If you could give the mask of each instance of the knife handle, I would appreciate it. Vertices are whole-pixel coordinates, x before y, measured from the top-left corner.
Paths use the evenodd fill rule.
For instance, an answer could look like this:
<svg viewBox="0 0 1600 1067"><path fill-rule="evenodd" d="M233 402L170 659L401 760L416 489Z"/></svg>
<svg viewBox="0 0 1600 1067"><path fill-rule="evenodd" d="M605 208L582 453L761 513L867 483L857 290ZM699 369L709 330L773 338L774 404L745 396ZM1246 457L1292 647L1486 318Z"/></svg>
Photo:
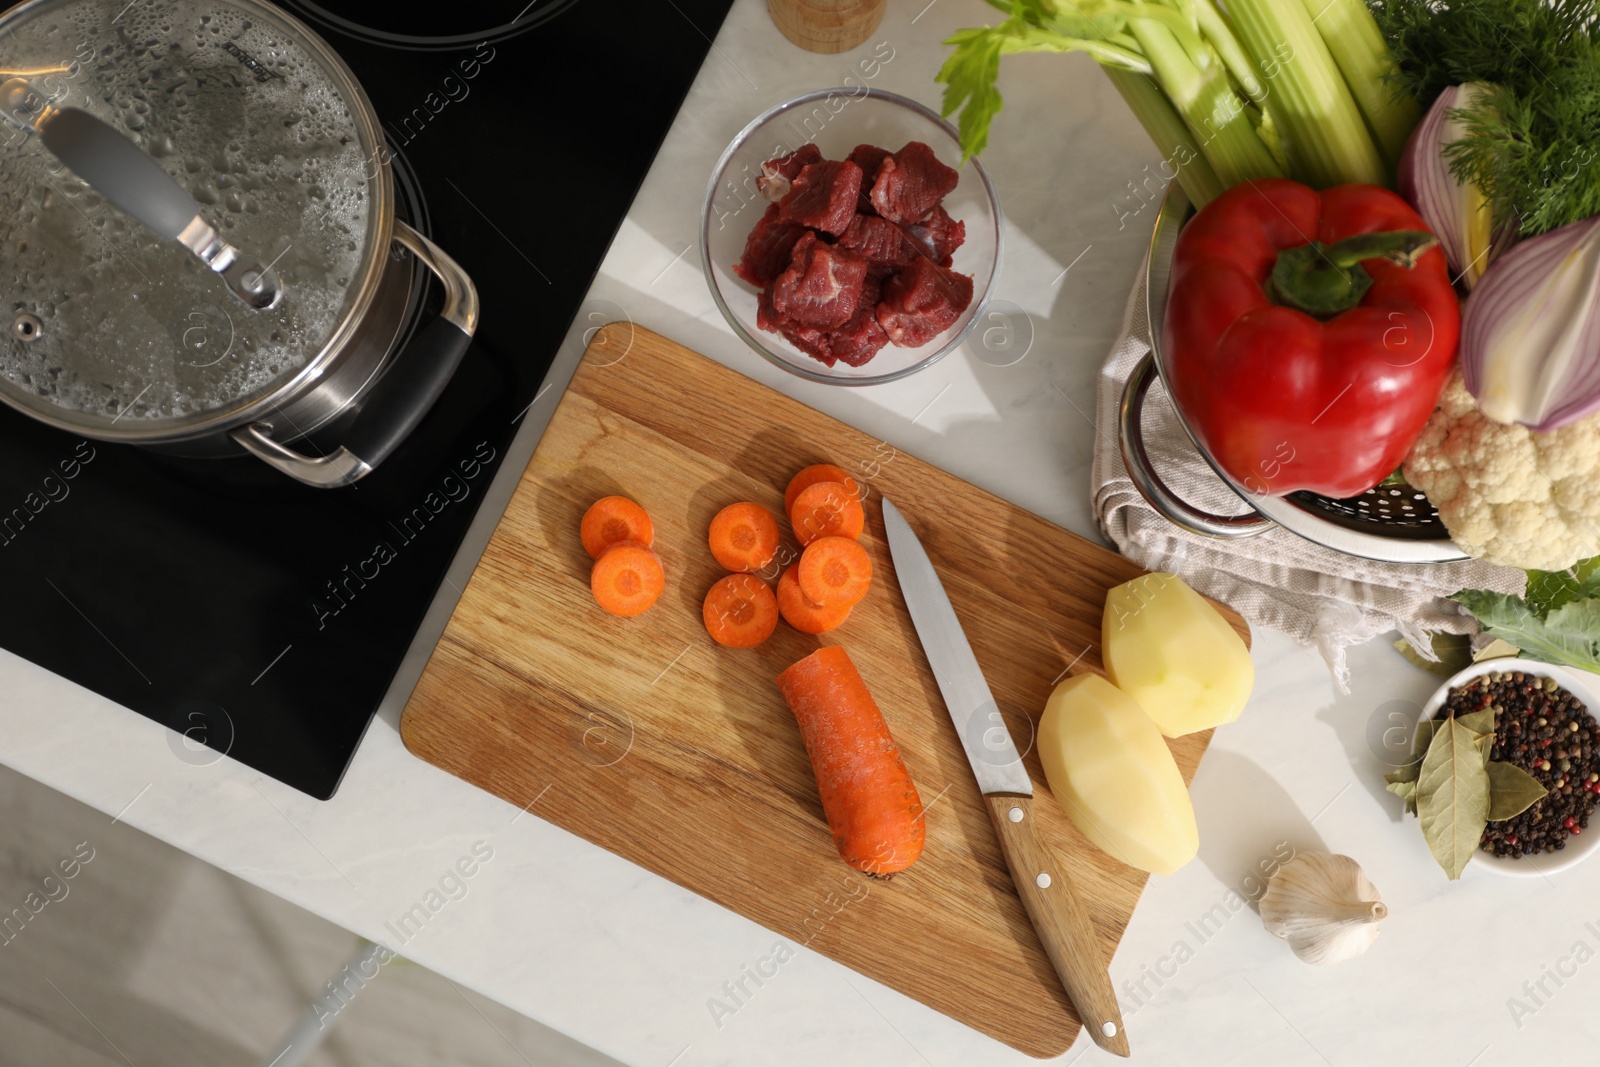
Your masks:
<svg viewBox="0 0 1600 1067"><path fill-rule="evenodd" d="M1055 861L1038 832L1030 797L991 795L984 796L1019 896L1040 939L1080 1018L1096 1045L1119 1056L1129 1056L1130 1050L1112 983L1091 922L1063 867Z"/></svg>

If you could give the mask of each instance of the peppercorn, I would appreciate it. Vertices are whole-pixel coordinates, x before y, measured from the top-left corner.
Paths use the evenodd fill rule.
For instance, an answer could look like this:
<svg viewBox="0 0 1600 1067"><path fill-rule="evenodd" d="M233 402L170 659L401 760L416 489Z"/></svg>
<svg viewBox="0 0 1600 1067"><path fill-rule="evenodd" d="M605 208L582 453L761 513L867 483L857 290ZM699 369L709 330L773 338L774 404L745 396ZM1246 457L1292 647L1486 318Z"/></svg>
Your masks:
<svg viewBox="0 0 1600 1067"><path fill-rule="evenodd" d="M1435 718L1442 719L1486 708L1493 709L1495 729L1490 739L1490 758L1511 763L1532 774L1549 792L1546 797L1511 819L1487 824L1479 846L1495 856L1517 858L1539 852L1548 853L1564 850L1567 838L1580 833L1600 803L1600 749L1594 742L1600 735L1600 724L1581 703L1554 680L1519 672L1491 672L1452 690Z"/></svg>

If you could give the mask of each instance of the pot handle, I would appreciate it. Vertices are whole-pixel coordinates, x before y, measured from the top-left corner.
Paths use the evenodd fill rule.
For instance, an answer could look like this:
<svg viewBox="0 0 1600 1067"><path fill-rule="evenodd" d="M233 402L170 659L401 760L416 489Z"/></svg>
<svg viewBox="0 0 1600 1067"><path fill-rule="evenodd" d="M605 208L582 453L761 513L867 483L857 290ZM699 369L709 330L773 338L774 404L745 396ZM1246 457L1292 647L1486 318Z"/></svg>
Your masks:
<svg viewBox="0 0 1600 1067"><path fill-rule="evenodd" d="M1275 524L1256 512L1235 516L1219 516L1194 507L1176 496L1154 471L1143 440L1141 422L1144 403L1155 377L1154 354L1147 352L1137 364L1125 386L1119 412L1119 435L1121 454L1130 478L1143 497L1155 510L1172 523L1189 532L1208 537L1235 539L1260 534Z"/></svg>
<svg viewBox="0 0 1600 1067"><path fill-rule="evenodd" d="M421 330L393 360L363 400L361 413L357 416L344 445L313 459L272 439L272 426L259 421L232 433L235 440L248 451L298 481L318 488L334 488L354 483L377 467L418 425L443 393L470 345L479 320L479 300L475 286L463 269L426 237L396 219L394 237L438 277L446 293L440 317Z"/></svg>
<svg viewBox="0 0 1600 1067"><path fill-rule="evenodd" d="M110 125L81 108L56 108L24 78L13 78L0 85L0 114L19 126L36 132L46 149L111 204L130 215L159 236L180 243L222 278L231 292L250 307L263 310L275 306L281 296L281 282L270 268L228 243L204 216L198 203L145 152Z"/></svg>

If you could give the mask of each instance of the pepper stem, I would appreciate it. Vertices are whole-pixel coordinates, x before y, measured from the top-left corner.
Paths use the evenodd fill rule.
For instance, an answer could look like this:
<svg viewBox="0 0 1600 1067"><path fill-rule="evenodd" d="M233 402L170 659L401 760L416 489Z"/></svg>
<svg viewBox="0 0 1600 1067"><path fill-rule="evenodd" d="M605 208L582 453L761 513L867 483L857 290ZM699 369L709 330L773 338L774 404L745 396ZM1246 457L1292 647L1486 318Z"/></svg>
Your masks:
<svg viewBox="0 0 1600 1067"><path fill-rule="evenodd" d="M1437 238L1424 231L1390 231L1355 235L1330 245L1318 241L1280 252L1271 274L1271 291L1278 302L1318 317L1331 317L1358 305L1372 285L1372 276L1360 265L1365 259L1383 259L1409 269L1416 265L1422 254L1437 244Z"/></svg>

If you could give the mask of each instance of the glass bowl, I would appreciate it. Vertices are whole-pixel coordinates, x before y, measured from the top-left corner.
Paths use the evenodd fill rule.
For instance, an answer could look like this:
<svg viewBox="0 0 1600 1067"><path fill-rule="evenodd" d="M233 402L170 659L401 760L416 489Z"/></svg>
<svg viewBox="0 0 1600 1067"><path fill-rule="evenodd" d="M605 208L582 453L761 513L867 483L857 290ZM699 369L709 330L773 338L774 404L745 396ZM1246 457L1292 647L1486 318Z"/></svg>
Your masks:
<svg viewBox="0 0 1600 1067"><path fill-rule="evenodd" d="M1520 672L1540 679L1551 678L1579 701L1590 715L1600 718L1600 700L1594 689L1595 675L1530 659L1506 657L1477 662L1449 678L1433 695L1423 707L1419 722L1432 719L1448 698L1451 690L1483 675L1502 672ZM1593 820L1580 836L1567 838L1563 850L1551 853L1534 853L1514 859L1477 851L1467 866L1506 876L1540 877L1569 869L1591 856L1600 844L1600 820Z"/></svg>
<svg viewBox="0 0 1600 1067"><path fill-rule="evenodd" d="M734 331L759 354L781 368L813 381L855 386L879 384L903 378L929 366L959 346L979 320L996 283L1002 252L1001 213L990 179L976 159L962 166L958 132L931 110L903 96L863 87L817 90L784 102L758 116L736 136L715 165L703 210L700 253L713 298ZM966 226L966 242L954 253L952 269L973 277L974 297L969 307L947 330L919 348L886 346L860 368L840 362L831 368L801 351L779 334L762 330L756 325L758 290L732 272L743 253L747 237L768 206L755 184L764 161L793 152L806 142L815 142L826 159L844 159L858 144L872 144L895 152L912 140L927 143L942 163L961 170L960 184L944 201L945 211Z"/></svg>

